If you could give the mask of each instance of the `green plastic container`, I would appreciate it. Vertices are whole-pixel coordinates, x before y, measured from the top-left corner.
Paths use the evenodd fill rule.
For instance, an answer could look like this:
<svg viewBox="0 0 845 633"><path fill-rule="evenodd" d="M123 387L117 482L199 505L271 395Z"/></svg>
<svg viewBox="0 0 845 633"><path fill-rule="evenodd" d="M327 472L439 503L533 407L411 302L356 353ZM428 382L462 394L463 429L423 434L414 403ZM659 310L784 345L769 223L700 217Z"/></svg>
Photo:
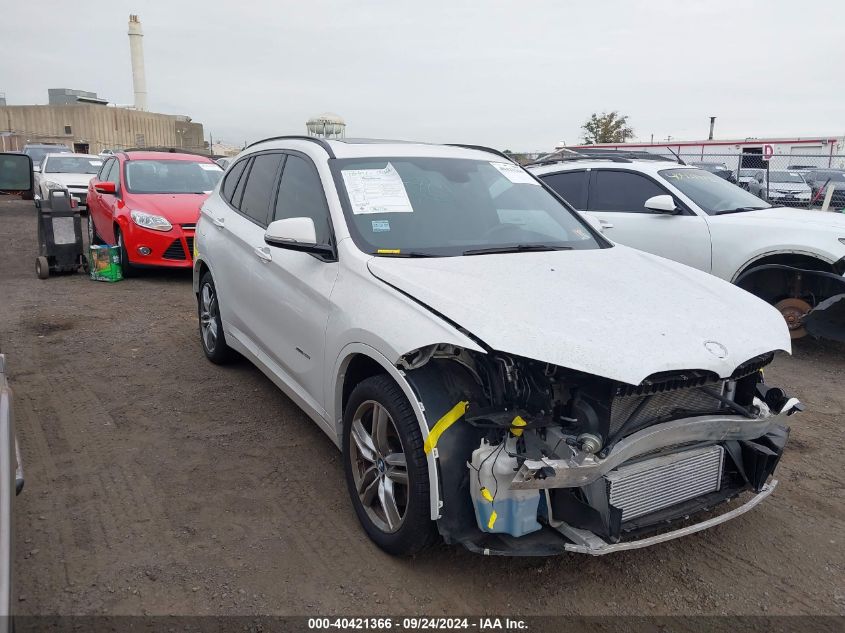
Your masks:
<svg viewBox="0 0 845 633"><path fill-rule="evenodd" d="M89 250L90 276L92 280L100 281L113 282L119 281L123 279L122 271L120 263L120 254L118 246L98 245L91 245Z"/></svg>

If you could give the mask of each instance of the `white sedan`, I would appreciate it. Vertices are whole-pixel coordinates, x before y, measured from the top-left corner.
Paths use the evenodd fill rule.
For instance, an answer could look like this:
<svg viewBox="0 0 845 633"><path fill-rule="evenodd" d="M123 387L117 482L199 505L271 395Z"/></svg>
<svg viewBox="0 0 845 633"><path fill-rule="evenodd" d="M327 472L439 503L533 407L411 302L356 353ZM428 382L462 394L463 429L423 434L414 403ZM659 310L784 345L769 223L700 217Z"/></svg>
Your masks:
<svg viewBox="0 0 845 633"><path fill-rule="evenodd" d="M255 143L238 156L203 207L197 228L194 276L202 350L210 361L222 364L237 352L249 359L310 416L340 449L352 507L368 536L388 553L413 555L439 537L481 553L540 555L569 551L600 554L650 545L710 527L747 511L773 491L772 473L787 441L786 417L800 405L764 383L761 370L778 350L790 350L788 331L779 314L759 299L706 273L610 242L527 172L491 149L407 143L282 137ZM731 510L691 525L679 522L742 494L745 501ZM302 480L312 495L333 482Z"/></svg>
<svg viewBox="0 0 845 633"><path fill-rule="evenodd" d="M96 155L64 153L52 153L46 155L41 164L40 170L35 173L35 194L36 204L48 199L50 190L57 189L66 190L77 199L80 205L87 207L87 199L88 185L92 177L97 174L103 163L103 159Z"/></svg>

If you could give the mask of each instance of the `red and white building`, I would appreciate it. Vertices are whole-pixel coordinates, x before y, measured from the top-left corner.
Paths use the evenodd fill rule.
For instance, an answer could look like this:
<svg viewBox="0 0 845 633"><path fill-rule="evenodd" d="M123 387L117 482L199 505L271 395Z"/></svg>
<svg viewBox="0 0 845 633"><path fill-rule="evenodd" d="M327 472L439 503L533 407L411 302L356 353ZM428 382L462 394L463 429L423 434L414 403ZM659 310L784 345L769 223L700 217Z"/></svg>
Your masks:
<svg viewBox="0 0 845 633"><path fill-rule="evenodd" d="M752 138L729 140L670 141L659 143L641 143L633 142L617 144L573 145L558 145L556 149L565 148L576 151L580 149L613 149L633 151L644 151L662 154L678 153L688 160L697 160L706 162L710 156L714 162L723 162L726 156L763 154L765 145L771 145L773 152L773 160L786 167L784 162L816 165L820 167L845 167L845 137L824 136L820 137L792 137Z"/></svg>

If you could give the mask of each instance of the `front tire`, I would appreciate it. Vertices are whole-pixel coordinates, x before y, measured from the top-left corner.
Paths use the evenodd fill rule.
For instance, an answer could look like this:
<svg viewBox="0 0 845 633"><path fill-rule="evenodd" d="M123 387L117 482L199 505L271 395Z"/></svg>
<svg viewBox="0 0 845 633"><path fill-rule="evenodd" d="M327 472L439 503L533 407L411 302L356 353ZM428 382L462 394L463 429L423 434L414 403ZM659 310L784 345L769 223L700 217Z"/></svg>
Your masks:
<svg viewBox="0 0 845 633"><path fill-rule="evenodd" d="M430 517L428 468L423 448L423 441L417 419L407 399L397 384L385 374L368 378L356 386L350 396L344 412L343 443L343 460L348 491L360 523L371 540L383 550L393 555L408 556L418 553L435 542L437 538L436 526Z"/></svg>
<svg viewBox="0 0 845 633"><path fill-rule="evenodd" d="M97 233L91 214L89 212L87 220L87 229L89 244L89 246L96 245L100 245L104 243Z"/></svg>
<svg viewBox="0 0 845 633"><path fill-rule="evenodd" d="M206 272L201 278L198 299L198 313L201 344L206 357L215 364L224 364L230 361L234 355L232 350L226 342L225 334L223 330L219 307L219 301L214 282L210 272Z"/></svg>
<svg viewBox="0 0 845 633"><path fill-rule="evenodd" d="M130 263L127 251L122 233L118 227L115 227L115 235L119 252L122 276L125 278L129 278L135 276L135 269Z"/></svg>

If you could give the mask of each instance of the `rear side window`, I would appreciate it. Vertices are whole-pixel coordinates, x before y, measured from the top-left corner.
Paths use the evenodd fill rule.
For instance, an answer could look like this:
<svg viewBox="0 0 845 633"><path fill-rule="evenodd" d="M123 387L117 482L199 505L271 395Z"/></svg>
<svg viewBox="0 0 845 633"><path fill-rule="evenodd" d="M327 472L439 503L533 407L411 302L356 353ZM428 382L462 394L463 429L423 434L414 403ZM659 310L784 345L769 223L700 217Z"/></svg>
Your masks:
<svg viewBox="0 0 845 633"><path fill-rule="evenodd" d="M289 155L286 160L276 203L273 220L277 220L298 217L309 217L313 220L318 244L329 245L331 233L328 208L322 184L316 169L303 158L293 155Z"/></svg>
<svg viewBox="0 0 845 633"><path fill-rule="evenodd" d="M248 158L246 158L241 160L231 168L225 177L225 180L221 188L221 195L226 201L231 203L233 194L248 162Z"/></svg>
<svg viewBox="0 0 845 633"><path fill-rule="evenodd" d="M271 201L275 192L276 178L283 155L279 153L255 155L252 166L248 174L241 201L240 208L241 212L262 226L267 226Z"/></svg>
<svg viewBox="0 0 845 633"><path fill-rule="evenodd" d="M668 192L646 177L635 173L619 171L599 170L594 170L592 183L589 198L589 210L602 211L650 213L644 206L645 201L654 196L667 194Z"/></svg>
<svg viewBox="0 0 845 633"><path fill-rule="evenodd" d="M574 171L541 176L542 180L571 205L578 210L585 210L587 201L587 191L588 173L584 171Z"/></svg>

